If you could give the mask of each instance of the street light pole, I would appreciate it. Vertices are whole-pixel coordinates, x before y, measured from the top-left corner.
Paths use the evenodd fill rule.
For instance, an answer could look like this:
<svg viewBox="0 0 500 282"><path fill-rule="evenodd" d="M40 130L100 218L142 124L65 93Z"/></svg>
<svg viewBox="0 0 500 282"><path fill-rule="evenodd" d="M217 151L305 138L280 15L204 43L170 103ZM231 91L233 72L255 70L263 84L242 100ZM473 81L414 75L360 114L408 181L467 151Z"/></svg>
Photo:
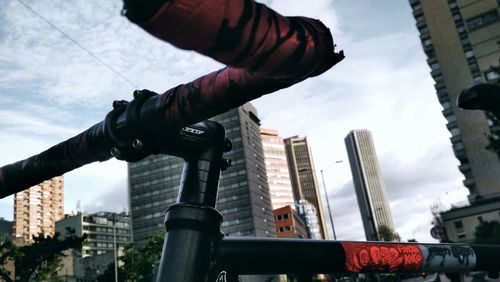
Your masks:
<svg viewBox="0 0 500 282"><path fill-rule="evenodd" d="M118 282L118 274L117 255L117 249L116 230L116 213L113 213L113 242L114 260L114 266L115 278L115 282Z"/></svg>
<svg viewBox="0 0 500 282"><path fill-rule="evenodd" d="M323 170L320 170L321 175L323 184L324 191L326 199L327 207L329 215L331 225L332 229L333 235L334 240L337 240L335 229L333 221L332 213L330 207L329 200L324 177ZM344 160L339 160L334 163L336 164L344 162L342 161Z"/></svg>
<svg viewBox="0 0 500 282"><path fill-rule="evenodd" d="M323 184L324 191L326 199L327 207L329 215L331 225L333 234L333 239L336 240L336 234L333 221L332 215L329 202L328 196L325 183L323 172L323 170L320 170Z"/></svg>

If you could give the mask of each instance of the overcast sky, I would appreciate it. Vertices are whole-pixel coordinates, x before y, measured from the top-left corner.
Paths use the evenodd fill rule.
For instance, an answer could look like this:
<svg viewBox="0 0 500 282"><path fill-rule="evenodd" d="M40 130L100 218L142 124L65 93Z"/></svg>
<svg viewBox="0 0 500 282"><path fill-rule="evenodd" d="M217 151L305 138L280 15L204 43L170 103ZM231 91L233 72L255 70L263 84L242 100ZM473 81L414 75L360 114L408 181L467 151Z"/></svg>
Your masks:
<svg viewBox="0 0 500 282"><path fill-rule="evenodd" d="M457 168L458 162L453 155L449 137L421 46L409 4L403 0L316 0L307 2L299 0L273 0L266 3L285 15L303 15L321 19L332 30L337 48L345 51L346 59L326 73L285 90L261 98L253 102L265 127L279 130L282 137L296 135L307 136L312 148L318 179L321 183L320 169L324 171L337 237L344 240L365 240L344 143L345 137L351 129L368 129L372 132L397 231L404 240L414 238L420 241L434 242L429 233L432 219L429 206L439 200L447 205L466 200L467 191L462 184L462 177ZM120 16L121 1L22 0L31 8L50 22L51 26L17 0L0 0L0 145L0 165L4 165L33 155L84 130L103 119L116 99L130 100L134 89L148 89L161 92L221 67L218 63L192 52L181 51L153 38ZM101 210L121 211L127 209L126 164L115 161L90 165L65 175L65 212L74 211L79 200L83 210L93 212ZM12 220L13 197L0 200L0 216ZM54 25L102 61L98 61L56 30ZM103 64L110 66L129 81L126 81Z"/></svg>

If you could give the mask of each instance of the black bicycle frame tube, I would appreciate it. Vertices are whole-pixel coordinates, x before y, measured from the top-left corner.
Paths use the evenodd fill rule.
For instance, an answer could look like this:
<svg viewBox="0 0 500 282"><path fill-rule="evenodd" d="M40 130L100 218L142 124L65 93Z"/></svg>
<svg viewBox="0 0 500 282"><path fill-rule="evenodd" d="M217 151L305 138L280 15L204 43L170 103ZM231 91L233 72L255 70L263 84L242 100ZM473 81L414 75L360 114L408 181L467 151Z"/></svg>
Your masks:
<svg viewBox="0 0 500 282"><path fill-rule="evenodd" d="M200 150L197 155L192 153L186 158L177 203L167 209L165 220L166 233L157 281L201 282L214 277L210 276L215 244L222 238L220 231L220 225L222 221L222 215L214 208L216 200L220 172L223 164L222 156L225 143L224 129L219 123L207 121L189 127L191 133L195 132L199 134L194 142L201 142L206 145L204 150Z"/></svg>
<svg viewBox="0 0 500 282"><path fill-rule="evenodd" d="M500 271L500 263L498 259L500 252L500 246L492 246L457 244L430 244L375 242L357 242L318 240L300 239L288 239L224 238L219 244L217 252L217 269L230 273L247 274L269 274L290 273L294 274L337 273L361 273L384 272L442 273L465 272L479 270L483 271L496 272Z"/></svg>

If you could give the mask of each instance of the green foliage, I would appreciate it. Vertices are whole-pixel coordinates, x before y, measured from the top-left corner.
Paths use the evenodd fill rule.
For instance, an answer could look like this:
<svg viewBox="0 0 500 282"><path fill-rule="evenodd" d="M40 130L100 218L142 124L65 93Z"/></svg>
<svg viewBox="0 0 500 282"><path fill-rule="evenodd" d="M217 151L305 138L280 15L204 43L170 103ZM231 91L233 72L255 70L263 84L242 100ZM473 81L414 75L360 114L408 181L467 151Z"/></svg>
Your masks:
<svg viewBox="0 0 500 282"><path fill-rule="evenodd" d="M102 282L115 281L115 271L114 267L115 265L114 263L110 263L107 268L103 274L98 276L97 279L98 282ZM127 281L125 279L125 275L124 271L120 268L118 268L118 281L121 282Z"/></svg>
<svg viewBox="0 0 500 282"><path fill-rule="evenodd" d="M496 154L500 160L500 123L493 115L489 114L488 115L489 119L493 122L493 124L490 128L490 134L487 135L488 140L488 144L485 148L490 151ZM498 67L492 67L492 69L496 71L498 73L500 73L500 66L496 66ZM499 85L500 85L500 79L498 79L493 83ZM500 65L500 61L499 59L499 63Z"/></svg>
<svg viewBox="0 0 500 282"><path fill-rule="evenodd" d="M124 255L119 258L124 264L120 267L120 271L124 273L125 281L154 281L153 272L153 267L159 260L161 255L164 238L164 233L160 232L152 235L148 238L143 246L133 243L127 246L125 249Z"/></svg>
<svg viewBox="0 0 500 282"><path fill-rule="evenodd" d="M491 120L493 124L490 128L490 132L487 136L488 140L488 144L485 148L490 151L494 153L500 158L500 122L492 115L487 113L489 120Z"/></svg>
<svg viewBox="0 0 500 282"><path fill-rule="evenodd" d="M8 272L5 268L7 261L14 261L15 274L16 276L15 281L28 281L32 279L36 281L57 281L57 271L60 266L61 259L63 255L63 251L69 249L81 249L82 244L87 236L80 237L76 236L74 230L68 229L66 236L61 241L59 232L52 237L48 236L46 238L43 234L33 237L34 242L32 244L19 247L15 246L11 241L4 241L0 247L0 276L7 281L13 281L9 276Z"/></svg>
<svg viewBox="0 0 500 282"><path fill-rule="evenodd" d="M394 232L386 225L380 225L378 228L378 239L381 241L395 241L399 242L401 239L398 233Z"/></svg>
<svg viewBox="0 0 500 282"><path fill-rule="evenodd" d="M500 244L500 223L496 221L483 221L476 227L475 234L475 243L482 244Z"/></svg>
<svg viewBox="0 0 500 282"><path fill-rule="evenodd" d="M0 248L0 278L8 282L13 281L10 277L11 273L7 270L5 268L9 260L13 260L16 257L17 253L17 249L15 245L9 240L6 240L1 243Z"/></svg>

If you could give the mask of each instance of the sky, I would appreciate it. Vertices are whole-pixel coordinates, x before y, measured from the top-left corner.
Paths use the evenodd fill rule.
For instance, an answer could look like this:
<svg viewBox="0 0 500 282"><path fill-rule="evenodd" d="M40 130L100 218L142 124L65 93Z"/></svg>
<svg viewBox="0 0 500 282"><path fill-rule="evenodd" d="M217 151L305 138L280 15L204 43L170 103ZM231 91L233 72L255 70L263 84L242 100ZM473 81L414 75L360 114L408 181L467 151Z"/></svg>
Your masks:
<svg viewBox="0 0 500 282"><path fill-rule="evenodd" d="M313 154L318 180L322 183L320 170L324 170L324 182L328 194L337 240L365 240L344 142L345 137L352 129L369 129L372 133L396 229L403 240L416 239L421 242L436 242L429 234L432 218L429 206L440 201L445 207L464 204L468 193L462 184L463 178L457 168L458 163L453 154L441 107L435 94L433 84L408 2L403 0L316 0L307 2L299 0L269 0L263 2L286 16L301 15L321 19L332 31L337 50L344 50L346 59L324 74L253 101L264 128L277 129L282 137L307 136ZM150 36L120 16L121 1L0 0L0 145L0 166L29 157L73 136L102 120L111 108L112 100L131 100L134 89L149 89L159 93L222 67L219 63L193 52L179 50ZM65 174L65 212L72 213L78 208L87 212L128 210L126 163L113 160L87 166ZM13 216L13 196L0 199L0 216L11 220Z"/></svg>

